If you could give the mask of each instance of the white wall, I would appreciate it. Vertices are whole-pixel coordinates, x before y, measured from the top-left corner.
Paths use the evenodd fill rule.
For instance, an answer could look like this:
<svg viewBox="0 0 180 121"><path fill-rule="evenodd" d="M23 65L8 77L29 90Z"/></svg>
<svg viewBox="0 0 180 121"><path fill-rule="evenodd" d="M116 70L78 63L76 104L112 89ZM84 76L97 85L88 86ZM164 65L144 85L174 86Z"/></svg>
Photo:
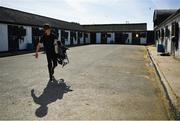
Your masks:
<svg viewBox="0 0 180 121"><path fill-rule="evenodd" d="M156 36L158 36L158 39L156 41L156 46L158 46L158 44L162 44L160 42L160 40L158 33ZM158 31L157 29L156 31Z"/></svg>
<svg viewBox="0 0 180 121"><path fill-rule="evenodd" d="M0 52L7 51L8 51L8 28L7 24L0 24Z"/></svg>
<svg viewBox="0 0 180 121"><path fill-rule="evenodd" d="M96 43L99 44L101 43L101 33L96 33Z"/></svg>
<svg viewBox="0 0 180 121"><path fill-rule="evenodd" d="M140 44L147 44L147 39L142 37L140 39Z"/></svg>
<svg viewBox="0 0 180 121"><path fill-rule="evenodd" d="M65 45L70 45L70 31L66 30L64 31L67 32L68 32L68 37L69 38L65 39Z"/></svg>
<svg viewBox="0 0 180 121"><path fill-rule="evenodd" d="M58 40L61 41L61 30L59 28L58 32L59 36L58 34Z"/></svg>
<svg viewBox="0 0 180 121"><path fill-rule="evenodd" d="M30 43L32 44L32 28L29 26L23 26L24 29L26 29L26 36L24 36L23 40L19 40L19 50L27 49L27 44Z"/></svg>
<svg viewBox="0 0 180 121"><path fill-rule="evenodd" d="M107 37L107 42L108 44L112 42L113 43L115 43L115 33L106 33L112 35L109 37Z"/></svg>
<svg viewBox="0 0 180 121"><path fill-rule="evenodd" d="M126 41L124 42L127 44L132 44L132 33L130 32L125 32L122 34L128 34L128 37Z"/></svg>
<svg viewBox="0 0 180 121"><path fill-rule="evenodd" d="M161 28L164 30L164 39L162 44L164 45L165 53L167 49L167 44L165 36L165 31L166 33L165 28L166 27Z"/></svg>
<svg viewBox="0 0 180 121"><path fill-rule="evenodd" d="M180 25L180 17L177 17L177 18L172 21L171 21L165 25L159 28L161 31L161 29L165 29L166 26L168 26L168 28L170 31L170 37L169 38L165 38L164 36L164 41L165 42L161 43L161 39L160 38L157 40L159 44L163 44L165 46L166 52L173 54L171 53L172 51L172 38L171 33L172 35L172 29L171 31L172 28L171 27L173 22L178 22L179 23L179 27ZM175 50L175 56L176 58L180 58L180 30L179 32L179 44L178 42L179 46L177 50ZM180 27L178 28L180 29Z"/></svg>
<svg viewBox="0 0 180 121"><path fill-rule="evenodd" d="M147 44L147 34L146 32L146 37L140 37L140 44ZM143 33L144 33L144 32L143 31Z"/></svg>

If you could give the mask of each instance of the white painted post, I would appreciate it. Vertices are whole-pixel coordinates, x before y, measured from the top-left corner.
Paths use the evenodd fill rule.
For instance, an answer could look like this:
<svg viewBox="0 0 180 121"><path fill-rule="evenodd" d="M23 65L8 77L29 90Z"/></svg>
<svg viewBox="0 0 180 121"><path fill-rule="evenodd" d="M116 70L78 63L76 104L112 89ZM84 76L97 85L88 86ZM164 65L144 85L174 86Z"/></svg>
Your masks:
<svg viewBox="0 0 180 121"><path fill-rule="evenodd" d="M68 32L68 38L65 39L65 45L70 45L70 31L66 30L64 31L67 32Z"/></svg>
<svg viewBox="0 0 180 121"><path fill-rule="evenodd" d="M0 24L0 52L7 51L8 51L8 25L6 24Z"/></svg>
<svg viewBox="0 0 180 121"><path fill-rule="evenodd" d="M96 33L96 43L99 44L101 43L101 33Z"/></svg>

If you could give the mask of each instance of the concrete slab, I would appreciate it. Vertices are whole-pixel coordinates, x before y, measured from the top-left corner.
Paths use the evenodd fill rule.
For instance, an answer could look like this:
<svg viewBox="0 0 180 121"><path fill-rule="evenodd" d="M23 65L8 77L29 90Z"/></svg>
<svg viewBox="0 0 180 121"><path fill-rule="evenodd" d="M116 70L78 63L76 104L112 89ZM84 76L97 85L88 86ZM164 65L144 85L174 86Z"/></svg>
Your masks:
<svg viewBox="0 0 180 121"><path fill-rule="evenodd" d="M154 85L155 78L149 72L149 64L146 57L145 59L146 50L144 46L118 45L90 45L71 48L68 53L70 61L70 63L62 69L60 66L56 68L55 73L56 80L63 79L65 83L62 84L58 83L48 83L48 78L46 58L44 54L40 54L39 60L34 58L33 54L29 54L10 57L0 58L0 114L0 119L31 119L29 120L38 119L64 119L68 120L72 119L76 120L83 119L90 120L107 119L111 120L116 119L168 119L167 113L163 104L156 85ZM66 86L72 86L68 88L74 91L67 91ZM31 96L32 88L34 91Z"/></svg>

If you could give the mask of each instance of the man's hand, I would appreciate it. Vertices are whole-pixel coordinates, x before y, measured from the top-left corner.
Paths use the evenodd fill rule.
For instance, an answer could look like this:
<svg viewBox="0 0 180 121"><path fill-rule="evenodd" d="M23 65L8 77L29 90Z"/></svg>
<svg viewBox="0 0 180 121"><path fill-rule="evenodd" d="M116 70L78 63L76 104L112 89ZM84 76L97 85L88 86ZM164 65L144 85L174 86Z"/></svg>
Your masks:
<svg viewBox="0 0 180 121"><path fill-rule="evenodd" d="M38 58L38 52L36 52L35 57L36 58Z"/></svg>
<svg viewBox="0 0 180 121"><path fill-rule="evenodd" d="M38 42L35 55L35 58L38 58L38 52L41 46L40 42L39 44Z"/></svg>

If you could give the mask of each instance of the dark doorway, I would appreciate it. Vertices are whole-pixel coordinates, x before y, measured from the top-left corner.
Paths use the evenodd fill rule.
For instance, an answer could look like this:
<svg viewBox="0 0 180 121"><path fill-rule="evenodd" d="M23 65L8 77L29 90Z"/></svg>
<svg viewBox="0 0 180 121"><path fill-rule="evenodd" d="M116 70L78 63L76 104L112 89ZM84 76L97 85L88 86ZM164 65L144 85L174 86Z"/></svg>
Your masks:
<svg viewBox="0 0 180 121"><path fill-rule="evenodd" d="M9 51L11 52L15 52L19 50L19 39L17 35L18 35L18 26L16 26L8 25L8 43Z"/></svg>
<svg viewBox="0 0 180 121"><path fill-rule="evenodd" d="M141 44L140 43L140 33L132 33L132 44L137 45Z"/></svg>
<svg viewBox="0 0 180 121"><path fill-rule="evenodd" d="M123 34L120 32L121 33L117 32L115 34L115 43L118 44L124 44L125 42L123 40Z"/></svg>
<svg viewBox="0 0 180 121"><path fill-rule="evenodd" d="M68 32L65 32L63 29L61 32L61 41L64 46L65 44L65 39L68 39Z"/></svg>
<svg viewBox="0 0 180 121"><path fill-rule="evenodd" d="M129 40L130 41L128 37L129 37L129 34L127 33L123 33L122 36L122 40L123 44L129 44Z"/></svg>
<svg viewBox="0 0 180 121"><path fill-rule="evenodd" d="M96 33L94 32L93 31L90 35L91 40L91 44L96 44Z"/></svg>
<svg viewBox="0 0 180 121"><path fill-rule="evenodd" d="M103 32L102 34L101 32L101 43L103 44L107 44L107 33Z"/></svg>
<svg viewBox="0 0 180 121"><path fill-rule="evenodd" d="M84 33L84 44L86 44L86 40L88 37L88 33Z"/></svg>
<svg viewBox="0 0 180 121"><path fill-rule="evenodd" d="M80 44L80 42L83 36L83 33L82 32L78 32L78 36L77 36L76 40L78 40L78 44ZM83 43L85 43L85 40L83 38Z"/></svg>
<svg viewBox="0 0 180 121"><path fill-rule="evenodd" d="M147 34L147 44L155 44L154 35L154 31L148 31ZM157 36L157 35L156 34L156 36Z"/></svg>
<svg viewBox="0 0 180 121"><path fill-rule="evenodd" d="M70 45L74 45L74 41L72 40L76 39L76 32L75 31L71 31L70 34Z"/></svg>

